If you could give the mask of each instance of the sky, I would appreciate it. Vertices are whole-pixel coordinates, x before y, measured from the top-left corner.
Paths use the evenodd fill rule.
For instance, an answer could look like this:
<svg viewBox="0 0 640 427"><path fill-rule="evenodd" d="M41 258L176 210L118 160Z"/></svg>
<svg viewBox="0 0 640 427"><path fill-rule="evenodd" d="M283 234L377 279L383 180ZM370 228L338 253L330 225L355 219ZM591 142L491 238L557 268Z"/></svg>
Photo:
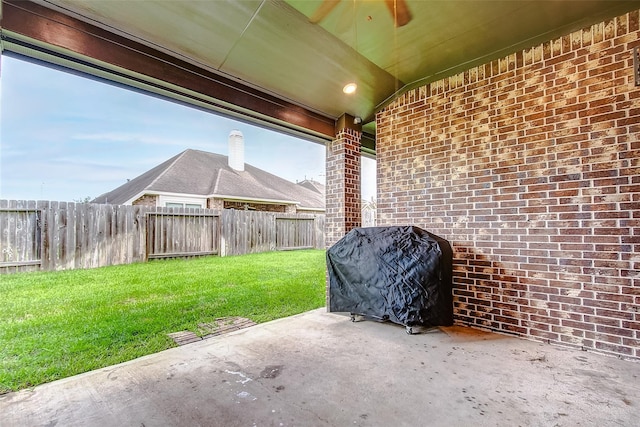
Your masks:
<svg viewBox="0 0 640 427"><path fill-rule="evenodd" d="M233 130L241 130L245 141L245 162L293 182L311 179L325 183L325 145L308 141L116 86L7 56L2 56L0 73L0 199L31 200L79 201L93 198L112 190L188 148L227 155L228 134ZM362 197L368 201L375 196L375 160L362 158Z"/></svg>

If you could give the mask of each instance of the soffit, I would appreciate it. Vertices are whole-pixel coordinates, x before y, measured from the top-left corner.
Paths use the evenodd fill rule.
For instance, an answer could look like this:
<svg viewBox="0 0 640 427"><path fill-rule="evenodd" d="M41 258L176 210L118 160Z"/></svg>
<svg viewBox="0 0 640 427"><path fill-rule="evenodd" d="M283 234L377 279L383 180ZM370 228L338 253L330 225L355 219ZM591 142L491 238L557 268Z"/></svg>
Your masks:
<svg viewBox="0 0 640 427"><path fill-rule="evenodd" d="M384 1L343 0L317 25L308 19L323 1L313 0L126 1L38 0L39 3L157 49L332 118L337 118L344 113L370 119L377 109L402 90L456 73L470 67L637 8L638 2L597 0L586 1L530 0L500 1L405 1L413 17L407 25L396 28ZM358 83L358 92L352 96L343 95L341 88L350 81Z"/></svg>

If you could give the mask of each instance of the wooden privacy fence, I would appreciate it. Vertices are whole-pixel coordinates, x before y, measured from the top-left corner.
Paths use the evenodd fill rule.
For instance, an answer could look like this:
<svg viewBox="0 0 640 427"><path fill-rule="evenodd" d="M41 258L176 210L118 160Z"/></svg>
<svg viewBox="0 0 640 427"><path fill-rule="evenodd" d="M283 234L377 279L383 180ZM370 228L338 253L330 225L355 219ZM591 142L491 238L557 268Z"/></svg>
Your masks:
<svg viewBox="0 0 640 427"><path fill-rule="evenodd" d="M287 250L311 248L325 248L324 232L325 215L312 215L268 213L264 212L235 210L228 209L222 211L222 255L235 255L280 250Z"/></svg>
<svg viewBox="0 0 640 427"><path fill-rule="evenodd" d="M237 255L269 251L309 248L324 248L324 215L284 214L264 212L228 210L219 211L190 208L160 208L140 206L106 205L42 201L16 201L0 200L0 273L23 271L75 269L146 261L155 258L182 257L205 255Z"/></svg>
<svg viewBox="0 0 640 427"><path fill-rule="evenodd" d="M217 213L207 212L149 212L146 213L147 237L147 258L165 258L185 256L214 255L219 254L219 233L220 217ZM193 209L199 211L201 209Z"/></svg>

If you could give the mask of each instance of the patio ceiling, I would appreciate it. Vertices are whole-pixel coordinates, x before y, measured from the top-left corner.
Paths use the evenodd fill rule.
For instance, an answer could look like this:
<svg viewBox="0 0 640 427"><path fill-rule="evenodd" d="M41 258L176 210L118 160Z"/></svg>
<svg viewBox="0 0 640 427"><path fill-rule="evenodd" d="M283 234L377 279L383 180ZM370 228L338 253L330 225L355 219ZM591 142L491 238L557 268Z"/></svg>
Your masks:
<svg viewBox="0 0 640 427"><path fill-rule="evenodd" d="M405 1L413 18L405 25L395 28L390 8L384 1L341 0L317 25L309 20L323 0L306 0L126 1L36 0L40 5L98 27L259 91L334 121L345 113L371 122L376 111L399 93L555 37L638 7L637 1L550 1L530 0L508 1ZM341 89L350 81L359 85L355 94L346 96ZM26 3L13 1L17 7Z"/></svg>

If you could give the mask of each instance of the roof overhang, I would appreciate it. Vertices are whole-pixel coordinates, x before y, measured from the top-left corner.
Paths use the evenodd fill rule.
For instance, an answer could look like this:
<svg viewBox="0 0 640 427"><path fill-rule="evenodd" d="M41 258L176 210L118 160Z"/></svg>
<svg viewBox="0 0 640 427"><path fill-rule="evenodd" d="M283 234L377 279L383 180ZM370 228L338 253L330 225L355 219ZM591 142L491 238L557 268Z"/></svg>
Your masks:
<svg viewBox="0 0 640 427"><path fill-rule="evenodd" d="M342 0L319 24L308 20L323 0L307 0L128 1L41 0L33 1L2 0L2 39L4 48L15 53L51 61L105 78L128 84L223 114L271 127L319 142L333 138L337 120L344 114L370 121L376 112L403 92L489 61L639 8L637 1L586 0L450 1L405 0L413 19L403 27L395 27L385 1ZM342 93L343 85L352 81L358 84L358 91L350 96ZM376 128L365 126L364 130L374 135Z"/></svg>

